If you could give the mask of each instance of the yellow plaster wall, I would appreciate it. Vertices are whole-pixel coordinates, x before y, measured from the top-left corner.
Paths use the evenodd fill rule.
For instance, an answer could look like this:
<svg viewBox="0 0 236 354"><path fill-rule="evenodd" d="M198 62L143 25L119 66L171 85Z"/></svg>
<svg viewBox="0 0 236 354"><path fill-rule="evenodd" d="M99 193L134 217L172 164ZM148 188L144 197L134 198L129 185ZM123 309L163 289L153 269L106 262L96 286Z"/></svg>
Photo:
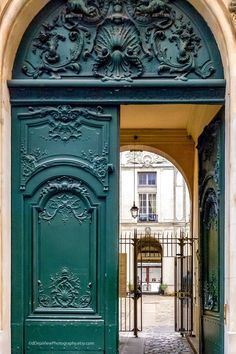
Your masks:
<svg viewBox="0 0 236 354"><path fill-rule="evenodd" d="M135 149L144 151L144 150L157 153L163 156L169 160L180 170L184 177L189 188L190 195L192 196L193 188L193 178L194 156L194 143L191 137L187 135L186 130L182 129L121 129L120 136L121 151L126 149L130 150ZM136 140L134 140L134 136L137 136Z"/></svg>
<svg viewBox="0 0 236 354"><path fill-rule="evenodd" d="M153 149L167 158L181 171L185 178L190 190L190 194L193 196L195 144L197 144L198 138L204 128L215 116L221 107L220 105L207 105L185 104L157 105L122 105L120 110L121 138L121 147L130 145L132 149L133 144L139 145L139 149L144 150L143 145L149 150ZM138 137L134 143L134 136Z"/></svg>

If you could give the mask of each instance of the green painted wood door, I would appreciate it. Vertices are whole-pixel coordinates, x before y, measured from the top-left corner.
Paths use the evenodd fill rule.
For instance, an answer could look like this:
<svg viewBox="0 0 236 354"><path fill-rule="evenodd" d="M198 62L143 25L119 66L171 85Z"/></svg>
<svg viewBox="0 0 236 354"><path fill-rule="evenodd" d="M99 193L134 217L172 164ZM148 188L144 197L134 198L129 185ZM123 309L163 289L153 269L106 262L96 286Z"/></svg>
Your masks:
<svg viewBox="0 0 236 354"><path fill-rule="evenodd" d="M47 105L43 105L31 107L19 105L13 108L12 131L12 289L12 353L104 353L117 354L117 284L118 204L118 145L119 107L97 107L82 105Z"/></svg>
<svg viewBox="0 0 236 354"><path fill-rule="evenodd" d="M202 342L202 353L209 354L224 354L224 136L223 111L221 111L215 119L206 127L199 140L199 169L200 201L200 233L201 255L201 296L202 302L201 306Z"/></svg>

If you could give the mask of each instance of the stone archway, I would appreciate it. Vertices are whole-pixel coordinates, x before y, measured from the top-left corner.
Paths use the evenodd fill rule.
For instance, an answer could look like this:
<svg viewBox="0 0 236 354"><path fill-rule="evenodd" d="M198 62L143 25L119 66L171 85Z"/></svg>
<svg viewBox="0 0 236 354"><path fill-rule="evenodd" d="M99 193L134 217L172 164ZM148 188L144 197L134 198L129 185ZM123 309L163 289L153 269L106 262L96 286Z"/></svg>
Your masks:
<svg viewBox="0 0 236 354"><path fill-rule="evenodd" d="M9 174L7 174L8 168L8 162L10 158L9 153L10 149L9 140L6 142L7 137L9 137L9 125L10 120L8 119L9 115L8 92L7 94L5 79L10 78L11 64L9 64L13 62L14 53L16 50L17 45L13 47L7 46L7 50L4 53L8 59L8 55L13 59L8 61L9 65L4 67L3 74L3 85L2 87L3 91L4 104L2 107L2 115L4 123L2 136L4 136L2 140L4 145L3 148L4 157L3 162L4 169L3 180L3 188L2 186L5 214L9 216L4 220L3 235L3 247L4 251L3 266L3 270L8 269L8 271L4 272L3 282L4 294L8 300L9 305L9 289L7 285L9 278L9 270L8 266L9 262L9 256L10 252L9 247L8 232L6 232L7 228L7 224L9 228L10 215L9 210L9 196L10 194L9 185L6 180L9 180ZM29 5L29 2L23 2L20 5L18 2L18 9L15 13L21 8L23 10L22 14L24 19L28 17L23 15L29 15L30 11L32 19L32 9ZM219 17L219 21L229 26L226 17L223 12L219 7L225 5L219 5L216 10L214 6L214 8L211 9L210 14L222 11ZM6 16L14 17L14 9L16 9L14 1L11 6L5 10L4 19L6 22L8 18L10 18ZM9 311L3 312L3 328L9 328ZM229 52L234 50L231 32L229 31L227 39L225 42L229 44ZM12 34L13 34L20 22L9 21L9 25L3 22L6 27L11 26L12 28ZM231 148L234 141L233 137L234 135L234 131L232 128L230 131L231 141ZM228 183L231 193L234 191L234 187L232 183ZM8 39L12 37L7 35L10 33L6 30L6 35ZM233 100L230 109L232 113L233 111ZM6 336L6 342L10 343L9 342L9 336ZM209 10L205 8L203 12L204 14ZM233 114L230 117L229 124L233 118ZM230 180L233 180L233 172L232 172ZM233 229L230 229L229 240L231 234ZM21 28L23 29L24 25L22 20ZM230 321L232 315L229 313L229 319ZM230 208L233 217L233 208ZM230 287L229 290L229 295L228 299L230 300ZM7 40L3 42L4 46L7 42ZM223 36L223 31L220 36L224 37ZM229 80L229 87L231 82L233 82ZM233 283L229 283L232 285L229 285L233 287ZM15 23L16 27L11 24ZM215 33L216 39L217 37L217 33ZM208 18L215 18L213 16ZM225 69L227 66L225 63ZM224 25L221 26L225 28ZM231 160L231 153L230 158Z"/></svg>

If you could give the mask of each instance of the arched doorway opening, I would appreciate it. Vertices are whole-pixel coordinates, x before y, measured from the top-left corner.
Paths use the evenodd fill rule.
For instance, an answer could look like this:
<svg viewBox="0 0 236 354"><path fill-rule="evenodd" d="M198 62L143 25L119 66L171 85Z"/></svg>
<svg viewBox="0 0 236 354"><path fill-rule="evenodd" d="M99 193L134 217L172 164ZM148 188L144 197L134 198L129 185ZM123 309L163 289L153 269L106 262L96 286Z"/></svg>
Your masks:
<svg viewBox="0 0 236 354"><path fill-rule="evenodd" d="M193 261L192 257L194 242L192 235L190 199L187 186L182 175L174 165L160 155L147 151L138 150L132 151L125 151L121 152L120 189L120 267L120 290L120 327L122 343L125 339L123 332L133 331L134 335L145 336L148 332L147 344L155 340L149 336L151 330L154 337L157 341L157 332L161 335L174 335L174 329L182 334L191 334L193 330L192 310L193 278ZM133 220L130 210L134 200L138 208L137 217ZM169 311L163 312L164 308ZM194 251L198 250L194 246ZM163 309L163 300L165 304Z"/></svg>
<svg viewBox="0 0 236 354"><path fill-rule="evenodd" d="M162 262L162 247L159 241L151 236L151 228L146 227L144 231L145 236L138 241L137 248L137 273L138 278L137 281L143 293L159 293L165 289L160 285L164 284L162 272L163 271Z"/></svg>
<svg viewBox="0 0 236 354"><path fill-rule="evenodd" d="M98 67L95 65L94 70L99 77L102 77L109 81L107 85L105 84L102 91L104 96L102 100L101 97L98 98L97 95L98 91L94 90L94 87L98 87L96 86L98 82L98 86L101 84L104 85L99 80L94 82L91 81L88 83L88 91L86 93L84 89L84 83L82 78L79 82L66 82L67 79L63 76L63 80L46 82L47 80L45 76L42 78L46 80L44 83L38 81L36 77L38 74L40 76L42 72L47 76L49 74L53 76L54 73L58 77L59 70L62 73L68 70L76 73L75 76L72 74L72 76L68 75L69 78L77 78L77 73L80 77L80 68L73 61L71 62L72 57L69 58L70 59L68 66L60 67L57 66L58 59L63 58L63 61L66 57L65 56L61 57L55 54L55 49L58 49L54 47L54 49L51 51L52 48L51 45L49 46L51 48L49 55L44 57L44 60L49 60L48 64L49 66L45 65L41 66L37 60L39 59L40 62L40 57L42 59L42 55L40 55L36 61L36 63L33 63L33 66L31 60L27 59L27 65L21 63L21 59L16 64L15 68L17 69L14 71L14 78L16 82L9 83L9 87L11 87L12 103L14 112L21 122L24 122L24 125L27 119L30 122L30 118L33 121L33 119L37 119L44 116L46 122L51 113L53 119L57 120L54 122L55 126L50 128L51 129L48 136L44 140L52 140L58 138L58 140L64 141L72 141L73 139L79 139L80 132L77 131L73 137L71 136L68 137L68 130L62 134L60 132L58 137L58 128L61 128L60 126L65 117L65 112L67 110L67 115L69 111L75 119L76 114L78 114L77 105L88 110L87 106L94 108L94 105L99 102L99 105L102 102L105 108L105 114L99 109L97 111L92 109L89 112L83 110L78 113L88 120L91 119L90 122L93 121L93 124L86 124L87 131L89 125L90 129L92 125L94 127L96 125L94 121L103 120L103 122L106 121L108 115L111 113L107 111L107 105L119 105L127 101L128 90L130 93L129 82L128 85L124 85L124 81L126 83L126 77L124 77L126 70L123 71L123 68L119 68L119 75L116 72L115 77L112 78L115 79L115 84L108 80L108 77L112 77L110 71L107 76L107 73L104 73L103 69L104 69L103 61L99 61ZM64 17L60 17L60 20L62 20L62 23L53 22L52 26L56 28L60 27L63 22L65 24L63 21L69 21L71 23L63 28L73 32L69 37L62 34L58 34L57 40L64 42L64 37L66 37L66 40L69 40L75 43L78 38L78 35L81 35L81 32L77 32L81 30L83 32L83 28L77 28L76 31L72 31L75 27L73 27L79 25L78 23L73 23L79 19L85 20L85 22L89 22L88 18L90 17L89 12L81 13L80 11L84 11L79 8L72 8L70 2L65 4L61 2L58 6L64 6L62 14ZM153 82L148 82L144 80L149 88L148 88L149 94L147 96L142 98L144 86L142 86L143 83L134 80L134 85L132 84L133 93L136 93L133 96L135 96L134 100L130 98L130 102L137 100L137 97L144 101L143 102L148 103L148 102L159 102L163 100L163 97L165 96L166 88L163 90L160 89L160 92L164 92L164 96L157 95L157 90L158 84L154 82L155 90L152 90L151 86L152 86ZM21 153L24 162L31 160L33 168L38 169L42 172L42 165L46 166L46 168L50 165L50 169L54 162L52 162L52 165L48 164L47 158L43 151L43 155L36 155L31 151L31 148L33 146L27 145L28 142L21 140L22 137L18 137L16 140L19 142L22 141L22 144L26 143L21 150L16 150L18 153ZM96 188L90 179L94 179L86 176L87 173L93 172L93 177L101 180L100 180L97 186L98 189L95 194L98 193L101 193L99 198L105 198L98 186L100 182L104 189L104 192L108 190L107 180L102 180L101 176L95 176L97 172L94 170L92 170L91 166L85 168L80 163L80 167L84 168L85 172L82 172L82 180L86 181L86 185L91 182L95 190ZM189 88L188 85L186 87L182 82L177 84L177 86L174 84L171 88L171 95L165 98L165 100L170 100L171 102L179 102L179 95L181 90L181 94L183 94L182 90L189 95ZM52 40L56 38L52 38L54 34L52 36L48 33L44 33L42 37L38 37L39 42L37 42L37 36L34 39L36 39L36 52L41 49L44 52L45 48L44 45L39 43L42 40L48 38L49 42L46 41L46 48L50 42L52 45L53 43L50 42ZM88 208L90 211L93 210L93 207L96 208L97 203L95 196L91 193L89 198L86 197L81 199L85 208ZM121 13L124 10L122 6L113 6L114 16L109 17L109 20L115 21L119 20L117 23L121 25L122 21L120 21L124 16ZM140 75L142 76L143 73L141 69L141 65L138 65L136 60L136 64L133 64L132 58L130 58L131 52L127 52L129 69L131 66L134 65L134 79ZM95 170L97 168L95 156L88 155L85 151L85 155L83 155L84 160L89 161L94 163ZM101 146L99 147L99 152L103 159L106 159L106 146L104 144L101 151ZM205 86L205 91L208 95L211 95L212 91L209 90L209 83L207 85L202 85ZM36 80L27 79L23 78L23 82L17 81L19 79L23 77L21 75L29 77L34 77ZM48 25L44 29L46 32L52 30L51 23L47 22ZM220 88L218 93L223 93L222 88L224 86L224 82L218 83ZM25 178L25 181L21 184L21 191L24 191L24 182L26 184L28 183L27 178ZM109 164L109 166L107 165L107 170L111 172L114 171L113 166ZM43 181L39 179L38 181L39 182L38 186L40 188L43 186ZM71 167L70 172L66 173L71 176L75 172ZM34 193L33 187L28 195L26 191L27 196L25 200L29 197L30 193ZM206 100L206 97L197 99L198 102ZM78 193L78 185L74 184L75 189L72 191L75 192L76 189ZM65 162L64 157L60 161L64 167ZM114 144L111 151L112 151L112 155L116 149ZM164 86L168 87L169 83L163 81ZM92 9L95 13L99 13L99 9ZM194 87L196 83L191 82L190 87ZM215 101L214 93L212 97L208 97L209 101L214 98ZM15 175L20 174L19 170L15 170ZM113 134L111 139L113 141L113 138L115 142L115 134ZM60 186L64 185L65 180L61 181ZM222 103L223 99L221 98L216 101ZM70 160L69 165L72 166L74 162ZM106 97L112 97L110 95L113 95L112 101ZM36 212L39 212L40 208L36 207ZM117 96L117 92L121 93L120 97ZM65 105L60 106L62 101L65 103ZM171 12L167 5L167 8L165 10ZM31 51L34 58L35 51ZM46 103L46 110L42 103ZM59 113L59 127L57 119ZM29 331L26 333L30 335L33 333ZM129 70L128 77L132 76ZM13 127L15 133L17 130L16 127ZM32 137L32 135L26 136L24 138ZM23 174L28 173L23 169ZM37 291L37 286L35 286L34 291ZM115 50L120 50L121 49L116 47ZM43 88L45 84L45 89L41 89L43 84ZM185 97L186 103L189 99ZM25 131L21 130L24 136ZM53 16L53 11L49 13ZM82 75L87 80L87 76ZM70 105L66 105L66 103L70 102ZM22 51L24 57L24 48ZM52 176L48 179L51 181ZM133 77L131 77L131 82L133 80ZM141 91L138 87L142 87ZM56 94L54 90L58 90ZM112 111L111 117L115 109ZM71 129L71 121L69 125ZM70 16L71 11L73 16ZM21 58L21 55L18 56L18 58ZM53 67L54 64L56 64L56 67ZM109 226L106 231L109 231ZM19 282L23 279L18 279ZM83 289L85 291L85 284ZM113 339L115 343L114 334ZM102 55L105 53L103 50ZM18 75L19 71L22 72ZM31 76L32 72L35 73ZM54 91L53 95L50 94ZM57 177L60 173L56 174ZM158 9L156 15L158 15ZM39 19L39 25L40 25L40 19ZM95 27L93 24L91 27ZM73 56L73 52L70 53ZM193 96L190 100L193 100ZM56 108L56 111L52 109ZM63 47L59 46L60 49ZM79 16L77 16L79 11ZM33 105L33 110L31 109ZM86 275L84 280L86 280ZM42 306L47 308L47 306ZM20 70L23 68L23 71ZM174 89L177 87L177 90ZM70 95L73 92L72 96ZM14 193L17 192L14 190ZM34 296L37 298L37 295ZM109 340L106 342L109 343ZM89 72L89 68L87 73ZM147 92L145 91L145 95ZM222 94L222 98L224 94ZM28 112L28 108L30 108ZM104 123L104 127L106 124ZM97 124L97 128L99 125ZM69 144L66 145L68 147ZM60 177L64 177L64 175ZM114 183L114 179L112 183ZM69 189L67 191L69 193ZM13 260L15 257L13 256ZM61 273L63 277L63 273ZM28 340L28 336L26 341ZM108 351L108 347L106 347ZM112 55L113 58L115 57ZM127 58L125 59L126 62ZM173 77L171 78L172 81ZM79 89L77 90L76 87ZM127 11L130 10L130 8ZM36 31L35 34L37 31L35 28ZM28 68L31 67L31 69ZM175 83L175 81L172 82ZM121 92L123 90L123 93ZM78 128L78 126L75 127ZM29 148L29 150L26 149ZM21 326L22 324L19 324Z"/></svg>

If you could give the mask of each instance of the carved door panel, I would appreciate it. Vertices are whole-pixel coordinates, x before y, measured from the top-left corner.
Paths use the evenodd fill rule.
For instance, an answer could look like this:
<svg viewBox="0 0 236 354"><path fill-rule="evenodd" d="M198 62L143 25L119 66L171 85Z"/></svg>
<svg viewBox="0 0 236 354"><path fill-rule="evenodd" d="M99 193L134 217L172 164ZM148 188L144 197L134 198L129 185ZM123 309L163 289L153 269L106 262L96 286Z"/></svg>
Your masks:
<svg viewBox="0 0 236 354"><path fill-rule="evenodd" d="M13 155L12 176L12 268L12 353L59 353L63 352L90 353L117 353L117 248L118 208L114 207L118 202L118 160L118 108L112 107L101 108L72 105L48 105L34 108L20 107L13 107L12 142Z"/></svg>
<svg viewBox="0 0 236 354"><path fill-rule="evenodd" d="M202 353L223 353L224 342L223 338L224 332L224 139L223 112L220 112L216 118L207 126L199 139L199 168L200 216L201 270L202 325Z"/></svg>

